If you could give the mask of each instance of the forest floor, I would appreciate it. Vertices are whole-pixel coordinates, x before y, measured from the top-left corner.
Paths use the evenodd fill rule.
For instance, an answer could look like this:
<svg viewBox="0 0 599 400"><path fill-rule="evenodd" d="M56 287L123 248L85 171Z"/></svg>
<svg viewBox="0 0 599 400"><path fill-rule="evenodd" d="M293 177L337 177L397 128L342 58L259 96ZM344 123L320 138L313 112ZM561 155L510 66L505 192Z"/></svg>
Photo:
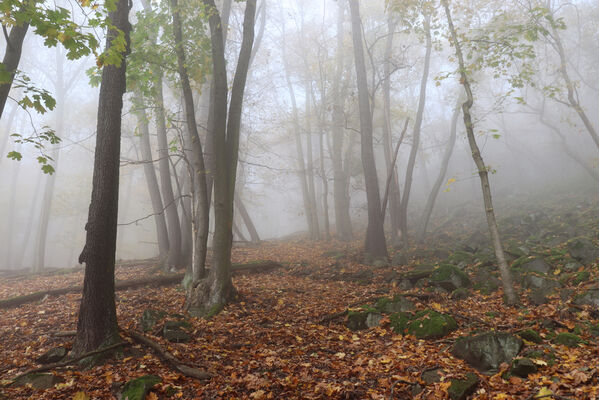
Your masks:
<svg viewBox="0 0 599 400"><path fill-rule="evenodd" d="M196 381L173 370L149 349L131 340L126 331L139 330L143 311L150 308L173 314L182 314L185 292L178 286L136 288L117 292L117 312L123 338L133 343L120 354L87 371L72 367L53 369L59 383L42 390L26 386L10 386L11 379L25 370L39 366L35 360L46 351L57 346L71 347L72 337L56 337L55 332L76 330L77 313L81 295L73 293L0 310L0 399L116 399L126 381L152 373L161 379L148 394L147 399L410 399L446 399L453 381L474 372L479 381L468 398L487 399L528 399L553 393L568 399L599 399L599 305L585 305L575 300L599 286L597 259L582 263L573 258L572 239L583 235L599 246L599 196L588 200L546 205L518 211L500 220L517 283L522 305L512 309L502 303L502 290L490 285L495 273L481 226L459 210L442 222L426 247L415 247L393 254L390 264L365 265L359 252L361 243L318 242L267 242L258 247L235 247L233 261L275 260L285 267L262 273L234 274L234 282L240 298L210 320L186 317L185 330L193 337L189 343L170 343L154 330L146 334L179 359L211 373L211 380ZM540 340L528 336L518 357L528 356L535 368L522 376L510 373L510 363L501 363L493 373L481 373L451 351L457 338L492 331L520 334L524 330L535 330ZM399 333L394 318L374 305L379 297L391 298L401 293L412 302L413 312L427 309L453 316L458 328L440 337L421 339L403 328ZM0 278L0 300L42 290L82 284L83 271L59 275ZM473 284L458 296L428 278L410 281L411 273L448 264L456 266L470 276ZM544 259L552 269L534 276L560 283L539 300L519 267L535 259ZM130 279L157 273L153 266L140 263L116 268L117 279ZM347 327L349 317L362 313L378 316L372 325ZM566 332L573 341L559 340Z"/></svg>

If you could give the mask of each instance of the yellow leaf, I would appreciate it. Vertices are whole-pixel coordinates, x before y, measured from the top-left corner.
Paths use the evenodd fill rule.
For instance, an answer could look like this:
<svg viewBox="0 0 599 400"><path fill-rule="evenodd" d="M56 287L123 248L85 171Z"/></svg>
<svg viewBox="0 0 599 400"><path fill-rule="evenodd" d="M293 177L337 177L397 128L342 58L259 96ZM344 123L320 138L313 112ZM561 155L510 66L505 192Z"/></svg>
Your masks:
<svg viewBox="0 0 599 400"><path fill-rule="evenodd" d="M547 366L547 362L546 362L543 360L536 359L532 359L532 362L537 365L543 366Z"/></svg>
<svg viewBox="0 0 599 400"><path fill-rule="evenodd" d="M383 364L387 364L392 362L392 360L388 357L384 357L379 361Z"/></svg>
<svg viewBox="0 0 599 400"><path fill-rule="evenodd" d="M549 389L545 387L544 387L542 388L541 388L535 397L536 398L544 398L553 395L553 392Z"/></svg>
<svg viewBox="0 0 599 400"><path fill-rule="evenodd" d="M433 302L433 303L430 304L430 305L434 310L438 311L442 311L443 310L443 306L442 308L441 304Z"/></svg>
<svg viewBox="0 0 599 400"><path fill-rule="evenodd" d="M560 269L556 269L553 273L554 275L558 275L562 272L561 271Z"/></svg>
<svg viewBox="0 0 599 400"><path fill-rule="evenodd" d="M255 400L260 400L265 398L266 393L264 390L260 389L250 394L250 398L254 399Z"/></svg>
<svg viewBox="0 0 599 400"><path fill-rule="evenodd" d="M344 358L346 354L342 352L339 352L335 354L335 356L341 359L343 359Z"/></svg>
<svg viewBox="0 0 599 400"><path fill-rule="evenodd" d="M145 400L158 400L158 396L153 392L151 392L147 394Z"/></svg>
<svg viewBox="0 0 599 400"><path fill-rule="evenodd" d="M91 398L85 393L86 392L80 391L76 393L75 394L72 400L88 400Z"/></svg>

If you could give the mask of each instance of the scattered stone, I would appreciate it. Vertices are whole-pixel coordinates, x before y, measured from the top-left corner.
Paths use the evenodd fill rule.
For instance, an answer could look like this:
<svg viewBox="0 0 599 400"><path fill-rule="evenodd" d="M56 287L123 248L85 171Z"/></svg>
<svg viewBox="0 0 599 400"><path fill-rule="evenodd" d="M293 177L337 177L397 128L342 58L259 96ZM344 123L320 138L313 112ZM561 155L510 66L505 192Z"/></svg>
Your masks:
<svg viewBox="0 0 599 400"><path fill-rule="evenodd" d="M407 279L403 279L399 281L398 286L397 284L398 289L405 291L412 289L413 287L412 283Z"/></svg>
<svg viewBox="0 0 599 400"><path fill-rule="evenodd" d="M576 261L572 261L574 262L569 262L564 265L564 270L569 271L578 271L582 266L583 265Z"/></svg>
<svg viewBox="0 0 599 400"><path fill-rule="evenodd" d="M61 346L62 347L56 347L49 350L36 359L37 362L43 365L59 362L67 355L68 351L66 348Z"/></svg>
<svg viewBox="0 0 599 400"><path fill-rule="evenodd" d="M368 313L365 323L366 323L367 328L370 328L378 326L383 317L381 314L373 313Z"/></svg>
<svg viewBox="0 0 599 400"><path fill-rule="evenodd" d="M121 393L121 398L131 400L144 400L151 389L155 385L161 382L161 378L155 375L146 375L139 378L128 381L123 388L123 390Z"/></svg>
<svg viewBox="0 0 599 400"><path fill-rule="evenodd" d="M459 338L454 344L451 350L453 355L462 359L478 370L483 373L496 373L501 363L510 363L514 357L518 354L523 344L522 340L519 337L503 332L492 331L475 336Z"/></svg>
<svg viewBox="0 0 599 400"><path fill-rule="evenodd" d="M190 335L186 332L181 329L181 327L190 327L189 323L182 321L166 321L163 328L163 337L167 340L174 343L186 343L192 340Z"/></svg>
<svg viewBox="0 0 599 400"><path fill-rule="evenodd" d="M452 299L459 300L468 298L470 295L471 294L469 290L465 288L459 288L455 290L451 293L451 295Z"/></svg>
<svg viewBox="0 0 599 400"><path fill-rule="evenodd" d="M34 388L40 390L45 390L53 387L57 384L65 381L62 377L49 373L32 373L20 377L15 380L11 385L18 386L25 386L29 384Z"/></svg>
<svg viewBox="0 0 599 400"><path fill-rule="evenodd" d="M405 312L414 310L415 306L412 301L402 296L398 296L393 299L385 298L380 298L376 303L374 307L378 311L391 314L392 313Z"/></svg>
<svg viewBox="0 0 599 400"><path fill-rule="evenodd" d="M599 246L595 245L589 238L583 237L578 237L571 240L567 242L567 246L571 256L575 259L585 264L597 262L599 258Z"/></svg>
<svg viewBox="0 0 599 400"><path fill-rule="evenodd" d="M442 370L438 368L436 369L428 370L423 372L421 375L421 379L428 385L430 385L434 383L440 382L441 378L440 371Z"/></svg>
<svg viewBox="0 0 599 400"><path fill-rule="evenodd" d="M523 283L525 287L534 289L538 289L542 290L548 294L561 286L558 281L531 273L526 275Z"/></svg>
<svg viewBox="0 0 599 400"><path fill-rule="evenodd" d="M510 372L511 374L522 378L526 378L530 374L537 372L537 368L533 361L527 358L521 358L513 360L512 366Z"/></svg>
<svg viewBox="0 0 599 400"><path fill-rule="evenodd" d="M548 274L552 269L551 265L546 262L545 260L537 258L532 261L523 264L520 268L525 271L530 272L534 272L542 274Z"/></svg>
<svg viewBox="0 0 599 400"><path fill-rule="evenodd" d="M597 288L592 288L578 296L574 299L573 303L577 305L590 305L599 308L599 287L595 287Z"/></svg>
<svg viewBox="0 0 599 400"><path fill-rule="evenodd" d="M449 291L452 291L456 289L471 286L471 282L467 274L455 266L448 264L444 264L435 269L431 276L432 282L441 287Z"/></svg>
<svg viewBox="0 0 599 400"><path fill-rule="evenodd" d="M394 270L388 270L390 271L385 271L382 276L384 280L385 281L390 283L393 282L398 282L401 278L401 274L398 272Z"/></svg>
<svg viewBox="0 0 599 400"><path fill-rule="evenodd" d="M527 329L517 333L517 335L521 337L523 339L533 343L539 344L543 342L542 338L535 330L531 329Z"/></svg>
<svg viewBox="0 0 599 400"><path fill-rule="evenodd" d="M146 309L143 313L140 322L141 327L143 332L148 332L154 329L160 319L164 318L168 314L165 312L160 310L150 309Z"/></svg>
<svg viewBox="0 0 599 400"><path fill-rule="evenodd" d="M451 383L448 391L449 395L452 400L465 400L468 396L474 392L479 382L478 377L473 373L468 373L465 379L451 379Z"/></svg>
<svg viewBox="0 0 599 400"><path fill-rule="evenodd" d="M456 321L449 315L439 313L433 310L425 310L415 314L411 321L407 325L408 334L409 333L420 339L438 339L445 336L458 328Z"/></svg>
<svg viewBox="0 0 599 400"><path fill-rule="evenodd" d="M564 345L571 348L578 347L579 344L582 343L582 339L578 336L574 334L565 332L561 333L560 333L555 337L554 342L558 344Z"/></svg>
<svg viewBox="0 0 599 400"><path fill-rule="evenodd" d="M540 289L534 289L529 293L528 297L531 303L538 306L539 305L548 304L549 300L547 296L548 292L544 290Z"/></svg>

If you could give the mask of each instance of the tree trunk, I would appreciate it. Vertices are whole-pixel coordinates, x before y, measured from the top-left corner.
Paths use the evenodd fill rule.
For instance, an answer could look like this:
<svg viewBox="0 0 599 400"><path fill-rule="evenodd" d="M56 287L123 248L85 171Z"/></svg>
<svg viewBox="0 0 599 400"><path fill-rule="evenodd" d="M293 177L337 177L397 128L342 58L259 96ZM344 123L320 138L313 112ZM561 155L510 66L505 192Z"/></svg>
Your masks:
<svg viewBox="0 0 599 400"><path fill-rule="evenodd" d="M416 158L419 148L421 128L426 100L426 93L430 66L430 62L432 47L432 42L430 28L430 16L426 14L424 22L424 29L426 37L426 49L423 72L420 88L419 103L414 125L411 151L409 156L401 202L399 219L400 223L401 241L403 246L407 246L409 241L408 234L408 224L407 220L408 216L407 210L409 201Z"/></svg>
<svg viewBox="0 0 599 400"><path fill-rule="evenodd" d="M500 272L507 304L514 305L518 303L509 268L506 261L499 235L492 199L487 167L485 165L475 138L473 122L472 123L471 110L474 100L469 78L466 72L466 68L460 44L453 23L451 16L451 12L447 0L441 0L446 14L449 29L455 52L459 64L460 80L465 90L467 99L462 106L463 117L466 131L473 159L477 167L480 179L487 221Z"/></svg>
<svg viewBox="0 0 599 400"><path fill-rule="evenodd" d="M320 231L318 215L318 210L316 198L314 179L313 147L312 141L311 122L311 101L312 89L310 81L306 81L305 92L305 117L306 125L306 172L308 184L308 193L310 205L313 230L311 233L311 239L315 241L320 240Z"/></svg>
<svg viewBox="0 0 599 400"><path fill-rule="evenodd" d="M16 200L18 189L17 191L21 166L21 162L15 162L13 165L12 177L10 187L13 188L10 193L8 208L8 220L6 223L6 261L6 266L9 270L13 268L12 262L13 242L14 235L13 232L16 228L15 220L17 215L16 208ZM21 147L19 144L19 150Z"/></svg>
<svg viewBox="0 0 599 400"><path fill-rule="evenodd" d="M24 232L22 244L19 252L17 253L15 261L13 265L16 270L21 269L23 265L24 256L29 253L29 251L31 244L29 240L33 226L33 222L37 220L38 215L38 211L40 208L38 200L40 192L42 185L41 186L42 175L38 175L36 182L35 189L31 202L30 210Z"/></svg>
<svg viewBox="0 0 599 400"><path fill-rule="evenodd" d="M7 143L11 133L12 128L17 112L20 107L15 104L12 108L8 116L8 118L3 130L4 134L0 139L0 165L6 156L5 153Z"/></svg>
<svg viewBox="0 0 599 400"><path fill-rule="evenodd" d="M153 212L159 251L159 264L164 267L166 263L169 250L169 241L164 209L152 156L149 126L147 116L145 111L142 97L140 93L135 93L135 103L134 107L139 109L135 112L138 121L141 156L141 160L143 163L143 168Z"/></svg>
<svg viewBox="0 0 599 400"><path fill-rule="evenodd" d="M356 68L360 116L361 146L361 154L367 198L368 210L368 224L365 243L365 253L372 257L387 257L387 251L382 218L380 194L373 147L372 109L370 104L362 38L362 31L358 0L349 0L352 24L352 35Z"/></svg>
<svg viewBox="0 0 599 400"><path fill-rule="evenodd" d="M235 196L234 202L236 207L239 212L242 219L246 227L248 232L250 235L250 239L253 244L260 244L261 240L256 229L254 224L243 202L239 196Z"/></svg>
<svg viewBox="0 0 599 400"><path fill-rule="evenodd" d="M227 77L221 18L213 0L204 0L208 10L212 49L213 73L215 91L214 102L214 132L215 167L214 196L215 228L213 246L213 262L207 277L191 289L186 302L186 307L192 315L208 316L220 311L225 304L232 299L235 293L231 278L231 258L233 211L235 186L237 167L241 118L244 93L254 37L254 23L256 7L256 0L247 0L243 25L243 37L231 92L231 100L227 114Z"/></svg>
<svg viewBox="0 0 599 400"><path fill-rule="evenodd" d="M192 260L193 282L198 282L205 274L205 265L209 225L209 206L206 179L206 172L202 148L196 122L193 96L185 62L186 58L182 35L182 24L177 0L171 0L173 24L173 31L175 38L178 69L183 91L187 126L192 148L192 159L193 171L192 188L193 198L192 205L193 209L192 216L193 245Z"/></svg>
<svg viewBox="0 0 599 400"><path fill-rule="evenodd" d="M386 169L392 173L389 188L389 199L388 204L390 220L391 236L391 244L399 244L401 201L398 176L396 166L391 170L392 158L391 151L393 147L392 142L391 100L391 60L392 54L394 33L396 26L396 22L392 14L394 13L389 13L388 20L387 38L385 49L384 73L382 85L384 114L383 125L383 141Z"/></svg>
<svg viewBox="0 0 599 400"><path fill-rule="evenodd" d="M71 354L75 356L116 343L119 339L115 305L115 286L114 273L118 207L120 150L122 98L126 90L126 53L123 53L120 65L106 65L103 70L98 109L96 145L94 164L93 187L86 229L86 243L78 262L86 264L83 289L83 294L78 316L77 333ZM130 25L128 19L129 8L127 0L119 0L116 4L116 9L110 12L109 17L115 27L125 34L128 52ZM108 33L105 48L110 49L117 32L111 29Z"/></svg>
<svg viewBox="0 0 599 400"><path fill-rule="evenodd" d="M417 239L420 243L424 242L424 239L429 221L433 211L435 203L441 187L445 179L450 159L454 149L457 137L457 123L460 112L460 105L463 101L460 95L458 102L454 110L451 121L450 136L442 160L438 176L429 195L422 217Z"/></svg>
<svg viewBox="0 0 599 400"><path fill-rule="evenodd" d="M324 127L321 126L321 130L319 138L320 154L320 170L322 181L323 212L324 228L325 238L328 242L331 239L330 232L329 209L328 204L328 180L325 168L324 157Z"/></svg>
<svg viewBox="0 0 599 400"><path fill-rule="evenodd" d="M13 26L8 37L5 53L2 64L0 64L0 69L10 73L10 77L9 80L0 84L0 118L2 117L5 106L13 81L17 69L20 61L23 43L29 26L29 22L25 22L21 25Z"/></svg>

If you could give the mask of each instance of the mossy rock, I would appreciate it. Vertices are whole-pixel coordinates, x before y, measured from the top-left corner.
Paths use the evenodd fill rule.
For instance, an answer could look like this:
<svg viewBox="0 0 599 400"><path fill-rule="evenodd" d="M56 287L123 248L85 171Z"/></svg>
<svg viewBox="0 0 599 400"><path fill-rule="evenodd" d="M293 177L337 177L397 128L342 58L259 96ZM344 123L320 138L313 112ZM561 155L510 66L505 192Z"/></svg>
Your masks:
<svg viewBox="0 0 599 400"><path fill-rule="evenodd" d="M68 351L65 347L59 346L61 347L56 347L49 350L36 359L37 362L43 365L59 362L67 355Z"/></svg>
<svg viewBox="0 0 599 400"><path fill-rule="evenodd" d="M125 384L121 393L121 398L124 400L144 400L151 389L155 385L161 382L161 378L155 375L146 375L139 378L131 380Z"/></svg>
<svg viewBox="0 0 599 400"><path fill-rule="evenodd" d="M146 309L143 313L140 322L141 327L143 332L148 332L154 329L159 320L165 317L167 313L161 310L150 309Z"/></svg>
<svg viewBox="0 0 599 400"><path fill-rule="evenodd" d="M543 342L543 339L535 330L531 329L527 329L517 333L517 335L521 337L523 339L533 343L539 344Z"/></svg>
<svg viewBox="0 0 599 400"><path fill-rule="evenodd" d="M478 290L482 295L489 295L495 292L499 289L500 286L499 281L497 278L491 277L495 279L489 279L489 280L485 282L481 282L474 285L474 289Z"/></svg>
<svg viewBox="0 0 599 400"><path fill-rule="evenodd" d="M431 276L431 281L437 285L442 287L447 290L452 291L459 288L468 287L472 285L471 281L467 274L455 266L448 264L443 264L434 270Z"/></svg>
<svg viewBox="0 0 599 400"><path fill-rule="evenodd" d="M583 341L578 335L570 333L565 332L561 333L560 333L555 337L554 342L571 348L578 347L579 344L583 342Z"/></svg>
<svg viewBox="0 0 599 400"><path fill-rule="evenodd" d="M451 383L448 389L448 394L452 400L465 400L470 394L474 393L479 382L479 379L476 374L472 373L468 373L465 379L451 379Z"/></svg>
<svg viewBox="0 0 599 400"><path fill-rule="evenodd" d="M599 257L599 246L595 245L589 238L585 237L578 237L571 240L567 242L567 247L569 251L571 256L575 259L585 264L596 262Z"/></svg>
<svg viewBox="0 0 599 400"><path fill-rule="evenodd" d="M589 281L590 277L590 275L589 271L583 271L576 273L575 278L574 276L573 283L576 285Z"/></svg>
<svg viewBox="0 0 599 400"><path fill-rule="evenodd" d="M167 340L174 343L186 343L191 341L192 337L186 332L181 329L183 327L190 328L191 326L188 322L184 321L166 321L163 328L163 337Z"/></svg>
<svg viewBox="0 0 599 400"><path fill-rule="evenodd" d="M401 312L399 313L394 313L390 315L390 326L392 327L393 331L399 334L404 334L409 322L410 322L413 317L413 314L406 312Z"/></svg>
<svg viewBox="0 0 599 400"><path fill-rule="evenodd" d="M447 262L451 264L453 264L457 266L463 265L467 265L473 262L475 260L474 259L471 253L461 250L456 250L447 258Z"/></svg>
<svg viewBox="0 0 599 400"><path fill-rule="evenodd" d="M445 336L458 328L458 326L454 318L448 315L437 312L433 310L424 310L415 314L411 321L408 323L407 328L408 333L420 339L437 339Z"/></svg>
<svg viewBox="0 0 599 400"><path fill-rule="evenodd" d="M537 367L533 361L527 358L520 358L518 359L514 359L510 371L511 374L519 377L526 378L530 374L537 372Z"/></svg>
<svg viewBox="0 0 599 400"><path fill-rule="evenodd" d="M366 322L369 313L365 311L348 311L346 324L347 328L353 331L367 329Z"/></svg>
<svg viewBox="0 0 599 400"><path fill-rule="evenodd" d="M415 308L414 303L410 300L402 296L397 296L392 299L384 297L379 299L374 306L374 307L378 312L391 314L392 313L411 311Z"/></svg>
<svg viewBox="0 0 599 400"><path fill-rule="evenodd" d="M590 324L589 331L589 332L592 336L599 337L599 323L591 325Z"/></svg>
<svg viewBox="0 0 599 400"><path fill-rule="evenodd" d="M590 305L599 308L599 287L595 287L597 288L592 288L585 292L579 295L574 298L573 303L577 305Z"/></svg>
<svg viewBox="0 0 599 400"><path fill-rule="evenodd" d="M453 355L462 359L482 373L496 373L502 363L510 363L516 356L522 348L523 341L518 337L505 332L491 331L474 336L464 337L458 339L454 344L451 350Z"/></svg>
<svg viewBox="0 0 599 400"><path fill-rule="evenodd" d="M470 297L471 294L469 290L465 288L459 288L455 290L451 293L452 300L453 299L459 300L461 299L465 299L469 297Z"/></svg>

